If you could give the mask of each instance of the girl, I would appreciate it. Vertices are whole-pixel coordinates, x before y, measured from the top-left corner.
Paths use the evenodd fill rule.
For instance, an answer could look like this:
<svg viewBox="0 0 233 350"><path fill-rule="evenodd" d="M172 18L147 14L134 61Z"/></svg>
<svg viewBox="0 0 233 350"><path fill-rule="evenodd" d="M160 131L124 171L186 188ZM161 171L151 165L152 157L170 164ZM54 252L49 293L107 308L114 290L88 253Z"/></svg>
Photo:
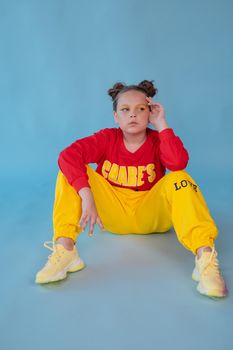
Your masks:
<svg viewBox="0 0 233 350"><path fill-rule="evenodd" d="M164 108L160 103L154 102L152 98L158 91L151 81L144 80L137 85L125 85L117 82L108 92L113 101L113 113L115 122L119 124L119 128L105 128L91 135L75 141L61 152L58 160L59 170L56 183L53 217L54 233L53 240L44 242L44 246L52 251L45 266L36 274L36 283L46 283L60 280L66 277L68 272L78 271L84 267L84 263L79 256L75 245L77 237L89 224L89 236L93 235L94 225L98 224L101 230L105 229L114 233L123 234L131 233L144 234L155 232L166 232L173 226L180 243L195 255L195 267L191 277L198 282L197 289L200 293L212 297L223 297L227 295L227 289L220 270L214 243L218 233L217 229L198 186L188 173L184 170L188 162L189 156L180 139L167 124ZM97 162L97 167L94 171L88 164ZM149 128L148 123L152 124L156 130ZM166 168L172 171L165 175Z"/></svg>

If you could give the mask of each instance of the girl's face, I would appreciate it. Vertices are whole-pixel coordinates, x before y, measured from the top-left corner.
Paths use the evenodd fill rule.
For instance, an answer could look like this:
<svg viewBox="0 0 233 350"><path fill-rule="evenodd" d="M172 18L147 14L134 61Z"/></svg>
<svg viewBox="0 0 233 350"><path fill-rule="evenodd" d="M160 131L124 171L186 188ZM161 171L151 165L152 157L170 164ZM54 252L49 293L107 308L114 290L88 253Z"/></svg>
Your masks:
<svg viewBox="0 0 233 350"><path fill-rule="evenodd" d="M118 123L120 128L125 132L132 134L136 134L146 130L147 126L148 126L150 113L149 107L146 99L146 95L139 91L135 90L130 90L119 96L117 107L117 112L114 111L114 119L116 123Z"/></svg>

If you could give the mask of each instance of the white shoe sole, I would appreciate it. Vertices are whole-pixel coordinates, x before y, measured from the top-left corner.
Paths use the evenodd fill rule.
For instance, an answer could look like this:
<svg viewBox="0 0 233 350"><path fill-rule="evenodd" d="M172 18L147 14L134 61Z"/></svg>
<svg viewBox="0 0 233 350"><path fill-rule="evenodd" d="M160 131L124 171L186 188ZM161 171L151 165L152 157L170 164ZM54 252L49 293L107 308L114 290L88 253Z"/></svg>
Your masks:
<svg viewBox="0 0 233 350"><path fill-rule="evenodd" d="M227 292L225 290L224 292L219 290L207 290L200 284L202 283L198 283L197 288L198 292L201 294L209 297L222 298L227 296Z"/></svg>
<svg viewBox="0 0 233 350"><path fill-rule="evenodd" d="M195 267L192 274L192 279L197 282L201 281L200 280L200 275L196 267Z"/></svg>
<svg viewBox="0 0 233 350"><path fill-rule="evenodd" d="M67 276L67 272L75 272L80 270L84 268L85 266L84 262L80 259L76 259L73 261L61 271L55 275L51 276L45 280L45 279L37 277L36 278L35 282L39 284L54 282L65 279Z"/></svg>
<svg viewBox="0 0 233 350"><path fill-rule="evenodd" d="M200 282L200 275L196 267L195 267L192 274L192 278L195 282L199 282L197 286L197 289L200 294L210 297L214 297L219 298L226 297L227 295L227 291L213 290L208 290L204 288Z"/></svg>

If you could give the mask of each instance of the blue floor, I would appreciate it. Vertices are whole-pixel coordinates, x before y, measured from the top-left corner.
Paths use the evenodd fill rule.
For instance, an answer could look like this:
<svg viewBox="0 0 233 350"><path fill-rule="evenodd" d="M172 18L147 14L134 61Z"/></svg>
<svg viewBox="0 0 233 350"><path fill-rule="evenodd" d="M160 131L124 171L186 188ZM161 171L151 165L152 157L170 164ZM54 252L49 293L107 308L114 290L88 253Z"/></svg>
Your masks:
<svg viewBox="0 0 233 350"><path fill-rule="evenodd" d="M219 191L219 197L211 198L211 191L206 193L209 199L209 206L220 231L216 243L221 266L230 294L225 300L213 300L196 292L196 283L190 278L194 264L194 256L180 245L173 230L164 234L138 235L117 235L106 232L100 233L96 227L94 237L90 238L86 233L79 237L77 246L80 254L87 266L80 272L71 274L63 281L42 286L34 283L35 274L44 264L50 251L43 247L43 241L51 239L52 231L51 219L53 200L53 183L42 183L20 188L16 186L8 193L3 188L1 198L1 241L4 246L1 250L2 283L1 288L1 350L25 349L67 349L72 348L85 350L94 349L110 350L129 349L212 349L232 350L233 298L233 230L230 212L230 196Z"/></svg>

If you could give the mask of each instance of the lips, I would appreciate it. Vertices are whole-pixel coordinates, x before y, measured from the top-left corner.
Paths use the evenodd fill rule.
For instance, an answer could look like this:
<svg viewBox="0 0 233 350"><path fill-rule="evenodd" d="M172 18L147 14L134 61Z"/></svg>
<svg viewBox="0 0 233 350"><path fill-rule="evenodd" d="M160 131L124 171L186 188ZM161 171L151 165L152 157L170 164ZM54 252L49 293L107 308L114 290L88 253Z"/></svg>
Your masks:
<svg viewBox="0 0 233 350"><path fill-rule="evenodd" d="M127 125L137 125L139 123L133 122L131 122Z"/></svg>

